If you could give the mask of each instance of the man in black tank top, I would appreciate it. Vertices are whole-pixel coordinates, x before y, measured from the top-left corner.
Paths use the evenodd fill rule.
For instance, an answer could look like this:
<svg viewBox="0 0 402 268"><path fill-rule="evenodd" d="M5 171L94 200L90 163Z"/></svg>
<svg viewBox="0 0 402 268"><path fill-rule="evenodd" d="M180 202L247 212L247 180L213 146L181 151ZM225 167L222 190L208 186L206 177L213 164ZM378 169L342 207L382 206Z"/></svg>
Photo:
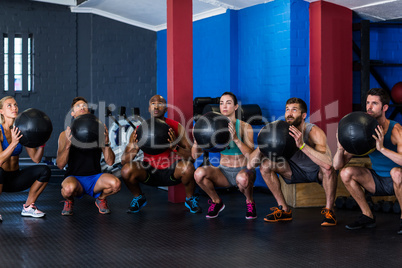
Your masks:
<svg viewBox="0 0 402 268"><path fill-rule="evenodd" d="M68 128L59 135L58 148L56 163L61 170L68 164L64 180L62 183L61 195L65 198L62 214L66 216L73 214L73 207L74 197L81 198L85 193L95 198L95 204L101 214L108 214L111 212L107 204L106 197L116 193L120 190L121 184L119 179L113 175L108 173L101 173L100 160L103 153L106 164L113 165L115 158L114 153L110 147L107 128L105 126L105 144L103 147L85 148L81 148L72 144L71 140L72 136L70 127L66 127ZM82 97L77 97L73 99L71 107L71 115L74 119L80 115L89 113L87 101Z"/></svg>
<svg viewBox="0 0 402 268"><path fill-rule="evenodd" d="M270 208L274 212L268 215L263 219L267 222L289 221L292 220L292 212L286 202L282 192L278 174L280 174L286 184L317 182L324 187L326 198L326 207L321 212L324 216L321 226L335 226L337 223L333 209L337 182L337 178L332 163L332 159L330 150L327 144L326 135L318 126L305 122L307 114L307 105L302 99L296 98L291 98L286 103L285 119L291 125L289 129L289 134L295 139L296 145L299 149L290 159L274 162L263 156L259 147L251 154L249 159L248 168L253 168L261 163L260 171L263 178L278 203L278 207Z"/></svg>

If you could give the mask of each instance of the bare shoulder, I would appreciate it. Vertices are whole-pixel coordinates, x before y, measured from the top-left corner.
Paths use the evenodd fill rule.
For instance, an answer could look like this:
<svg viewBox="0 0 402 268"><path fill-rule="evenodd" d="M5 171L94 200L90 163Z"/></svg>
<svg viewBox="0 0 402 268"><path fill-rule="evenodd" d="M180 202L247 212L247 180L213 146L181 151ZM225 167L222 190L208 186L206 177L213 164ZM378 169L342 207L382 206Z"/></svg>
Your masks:
<svg viewBox="0 0 402 268"><path fill-rule="evenodd" d="M314 125L311 130L309 134L309 137L312 138L325 138L326 140L326 135L324 131L320 128L318 126Z"/></svg>
<svg viewBox="0 0 402 268"><path fill-rule="evenodd" d="M59 135L59 139L64 138L65 138L66 134L65 135L65 131L62 131Z"/></svg>
<svg viewBox="0 0 402 268"><path fill-rule="evenodd" d="M391 137L400 140L402 139L402 126L398 123L396 123L392 130Z"/></svg>
<svg viewBox="0 0 402 268"><path fill-rule="evenodd" d="M59 135L59 141L58 139L59 144L64 143L66 139L66 135L64 130L63 133L62 131Z"/></svg>
<svg viewBox="0 0 402 268"><path fill-rule="evenodd" d="M249 123L239 120L241 128L242 129L246 130L251 129L251 125Z"/></svg>

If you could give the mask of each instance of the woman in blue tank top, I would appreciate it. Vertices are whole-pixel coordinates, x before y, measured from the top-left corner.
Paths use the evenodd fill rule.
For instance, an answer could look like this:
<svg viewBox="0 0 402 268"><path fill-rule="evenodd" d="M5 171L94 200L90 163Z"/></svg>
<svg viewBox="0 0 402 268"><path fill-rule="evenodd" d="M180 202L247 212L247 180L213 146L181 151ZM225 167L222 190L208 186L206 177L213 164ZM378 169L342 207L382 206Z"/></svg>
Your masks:
<svg viewBox="0 0 402 268"><path fill-rule="evenodd" d="M229 128L232 138L232 140L227 149L221 152L220 163L219 167L209 166L198 167L194 174L194 177L198 185L208 194L211 199L209 202L210 206L206 216L208 218L216 218L225 206L215 190L215 187L226 187L237 186L241 192L246 196L246 219L254 219L257 217L255 205L253 198L253 187L255 179L255 170L247 170L247 160L245 155L249 154L254 150L253 135L253 130L249 124L236 118L236 112L238 108L237 98L232 92L224 92L220 99L220 112L230 119ZM195 160L200 156L201 152L195 141L192 150L192 154Z"/></svg>
<svg viewBox="0 0 402 268"><path fill-rule="evenodd" d="M10 96L6 96L0 100L0 140L1 144L0 149L0 195L2 191L9 192L16 192L25 190L30 188L27 200L23 206L21 216L41 217L46 214L36 208L35 204L36 200L45 188L49 180L51 173L49 167L45 165L34 165L20 170L19 163L19 156L22 151L23 146L19 142L22 135L18 129L13 126L15 120L18 114L18 106L14 98ZM40 163L44 152L44 146L37 148L26 148L28 154L35 163ZM0 214L0 222L2 218Z"/></svg>

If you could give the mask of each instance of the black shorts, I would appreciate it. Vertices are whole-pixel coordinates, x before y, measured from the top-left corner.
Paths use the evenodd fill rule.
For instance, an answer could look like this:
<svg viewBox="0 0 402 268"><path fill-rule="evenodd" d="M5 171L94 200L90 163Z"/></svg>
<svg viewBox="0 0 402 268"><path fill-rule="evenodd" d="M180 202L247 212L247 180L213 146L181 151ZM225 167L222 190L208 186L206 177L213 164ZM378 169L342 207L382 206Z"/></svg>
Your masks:
<svg viewBox="0 0 402 268"><path fill-rule="evenodd" d="M375 193L370 193L374 196L386 196L395 195L394 190L393 181L391 177L383 177L378 175L374 170L370 169L375 185Z"/></svg>
<svg viewBox="0 0 402 268"><path fill-rule="evenodd" d="M177 165L180 160L179 160L175 162L171 165L171 166L165 169L157 169L151 166L148 162L144 161L141 162L141 166L147 171L147 178L142 183L152 186L171 186L176 185L181 183L181 180L179 179L174 178L174 172Z"/></svg>
<svg viewBox="0 0 402 268"><path fill-rule="evenodd" d="M307 172L300 168L296 163L291 160L288 160L289 165L292 172L291 180L287 179L283 178L283 179L286 184L307 183L316 182L320 184L320 186L323 182L319 180L318 176L320 169L318 165L317 166L316 170L315 170L311 172Z"/></svg>
<svg viewBox="0 0 402 268"><path fill-rule="evenodd" d="M51 174L51 169L46 165L37 164L37 165L30 166L20 170L12 171L5 171L0 166L0 185L3 184L3 192L17 192L25 190L31 187L36 180L40 182L49 182Z"/></svg>

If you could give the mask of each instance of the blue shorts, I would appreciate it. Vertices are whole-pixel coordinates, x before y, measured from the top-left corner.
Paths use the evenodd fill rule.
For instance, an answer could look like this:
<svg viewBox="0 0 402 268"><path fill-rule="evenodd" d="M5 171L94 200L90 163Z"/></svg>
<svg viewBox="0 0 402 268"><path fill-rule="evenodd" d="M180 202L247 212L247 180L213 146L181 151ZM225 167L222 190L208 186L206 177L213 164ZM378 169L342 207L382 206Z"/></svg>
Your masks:
<svg viewBox="0 0 402 268"><path fill-rule="evenodd" d="M100 173L98 174L87 176L76 176L72 175L68 177L74 177L78 180L81 185L83 189L83 193L80 195L75 197L79 198L82 198L84 194L90 195L91 196L95 198L98 198L102 192L96 193L93 192L95 185L100 177L104 173Z"/></svg>

